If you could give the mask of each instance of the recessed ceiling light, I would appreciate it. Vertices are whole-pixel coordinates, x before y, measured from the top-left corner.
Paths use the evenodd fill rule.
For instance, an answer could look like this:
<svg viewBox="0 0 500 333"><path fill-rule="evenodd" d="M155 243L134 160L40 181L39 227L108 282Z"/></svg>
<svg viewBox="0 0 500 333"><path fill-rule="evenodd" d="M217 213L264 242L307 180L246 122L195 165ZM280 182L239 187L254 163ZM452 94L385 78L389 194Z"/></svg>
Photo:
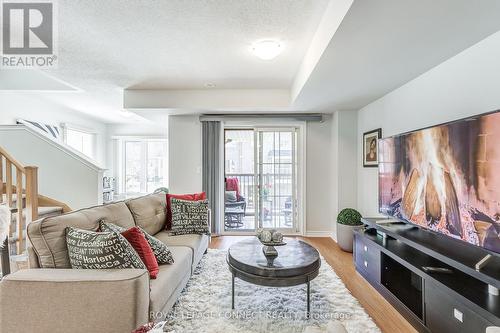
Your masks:
<svg viewBox="0 0 500 333"><path fill-rule="evenodd" d="M205 86L207 88L215 88L216 86L216 84L214 83L208 82L210 83L206 83Z"/></svg>
<svg viewBox="0 0 500 333"><path fill-rule="evenodd" d="M262 40L253 44L252 49L253 53L259 58L263 60L271 60L278 56L283 50L283 46L280 42L273 40Z"/></svg>

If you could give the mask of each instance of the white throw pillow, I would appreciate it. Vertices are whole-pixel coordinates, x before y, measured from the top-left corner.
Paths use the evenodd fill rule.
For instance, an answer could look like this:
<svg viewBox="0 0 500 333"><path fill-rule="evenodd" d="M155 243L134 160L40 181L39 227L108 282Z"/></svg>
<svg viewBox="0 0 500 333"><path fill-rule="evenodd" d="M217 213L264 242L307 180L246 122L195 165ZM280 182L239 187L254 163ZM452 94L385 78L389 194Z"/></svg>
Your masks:
<svg viewBox="0 0 500 333"><path fill-rule="evenodd" d="M228 202L236 202L237 200L237 192L235 191L226 191L225 194L225 201Z"/></svg>

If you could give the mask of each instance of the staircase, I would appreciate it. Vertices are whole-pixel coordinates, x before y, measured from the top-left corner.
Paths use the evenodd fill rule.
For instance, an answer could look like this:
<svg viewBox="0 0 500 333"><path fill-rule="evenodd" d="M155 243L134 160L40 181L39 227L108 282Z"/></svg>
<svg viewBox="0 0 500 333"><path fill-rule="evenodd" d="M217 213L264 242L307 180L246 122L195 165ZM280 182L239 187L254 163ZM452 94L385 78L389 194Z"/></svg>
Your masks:
<svg viewBox="0 0 500 333"><path fill-rule="evenodd" d="M17 199L17 195L14 193L12 200L11 212L12 214L12 221L10 226L11 234L9 237L10 249L10 254L13 255L22 254L24 251L24 244L26 237L25 228L27 224L25 224L26 218L28 213L26 208L22 209L21 230L23 231L21 241L19 238L19 230L17 220L18 222L19 217L17 205L18 205ZM61 214L64 212L64 208L60 206L49 206L45 207L39 206L38 207L37 219L41 219L47 217L56 216ZM6 203L7 201L7 197L5 193L0 201ZM25 194L23 194L22 200L23 202L22 204L25 208L26 206Z"/></svg>
<svg viewBox="0 0 500 333"><path fill-rule="evenodd" d="M26 226L31 222L41 218L58 215L72 210L66 205L56 200L38 194L38 168L35 166L25 166L15 159L4 149L0 146L0 204L6 205L10 208L12 215L9 238L10 248L10 254L17 256L17 261L21 262L26 260Z"/></svg>
<svg viewBox="0 0 500 333"><path fill-rule="evenodd" d="M95 162L63 143L52 139L31 127L24 125L0 125L0 146L18 161L27 166L34 165L38 167L38 192L48 197L63 201L67 205L74 209L93 206L101 203L103 199L103 178L105 170ZM7 182L4 174L3 182ZM75 188L79 193L75 196ZM15 177L16 170L12 169ZM16 185L15 179L12 185ZM13 194L17 193L14 189Z"/></svg>

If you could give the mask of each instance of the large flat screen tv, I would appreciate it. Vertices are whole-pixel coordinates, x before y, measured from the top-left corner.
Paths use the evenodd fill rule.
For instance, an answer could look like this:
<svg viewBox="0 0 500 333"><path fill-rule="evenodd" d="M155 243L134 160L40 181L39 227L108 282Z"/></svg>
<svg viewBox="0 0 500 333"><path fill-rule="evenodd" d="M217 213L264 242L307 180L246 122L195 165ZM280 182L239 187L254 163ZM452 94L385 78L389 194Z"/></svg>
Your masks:
<svg viewBox="0 0 500 333"><path fill-rule="evenodd" d="M500 110L498 111L379 140L379 209L382 213L484 248L500 255Z"/></svg>

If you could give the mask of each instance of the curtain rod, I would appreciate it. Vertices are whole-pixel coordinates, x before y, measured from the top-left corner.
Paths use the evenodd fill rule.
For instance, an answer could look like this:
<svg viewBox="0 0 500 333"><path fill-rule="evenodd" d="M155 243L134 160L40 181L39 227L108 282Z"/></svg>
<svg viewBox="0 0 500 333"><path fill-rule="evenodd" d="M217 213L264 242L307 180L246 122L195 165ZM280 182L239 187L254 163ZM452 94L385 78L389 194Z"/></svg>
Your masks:
<svg viewBox="0 0 500 333"><path fill-rule="evenodd" d="M319 113L286 113L288 114L279 113L250 114L249 114L244 113L242 114L204 114L200 115L199 120L202 121L221 121L235 119L291 119L303 121L317 121L322 122L323 118L323 115Z"/></svg>

